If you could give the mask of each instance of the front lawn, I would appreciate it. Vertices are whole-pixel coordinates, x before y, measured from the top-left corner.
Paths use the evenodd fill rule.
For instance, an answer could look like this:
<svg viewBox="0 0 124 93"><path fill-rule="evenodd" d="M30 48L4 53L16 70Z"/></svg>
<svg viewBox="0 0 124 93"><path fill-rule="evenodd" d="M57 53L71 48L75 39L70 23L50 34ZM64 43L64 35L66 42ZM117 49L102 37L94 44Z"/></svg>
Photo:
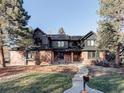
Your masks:
<svg viewBox="0 0 124 93"><path fill-rule="evenodd" d="M72 86L72 81L71 81L73 76L72 74L56 73L40 73L36 72L38 73L31 73L26 75L19 78L17 78L14 80L10 80L3 82L0 81L0 93L63 93L63 91Z"/></svg>
<svg viewBox="0 0 124 93"><path fill-rule="evenodd" d="M124 93L124 75L122 75L114 73L115 74L110 74L102 76L96 77L90 80L91 81L87 84L92 88L97 89L103 91L105 93Z"/></svg>

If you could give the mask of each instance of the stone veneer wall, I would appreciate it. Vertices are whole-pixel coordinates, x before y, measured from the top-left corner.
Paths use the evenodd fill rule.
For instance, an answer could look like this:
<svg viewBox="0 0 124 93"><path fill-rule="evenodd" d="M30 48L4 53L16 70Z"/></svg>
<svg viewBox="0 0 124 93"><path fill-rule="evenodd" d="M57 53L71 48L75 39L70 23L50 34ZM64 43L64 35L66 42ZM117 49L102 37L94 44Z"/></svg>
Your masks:
<svg viewBox="0 0 124 93"><path fill-rule="evenodd" d="M81 52L81 60L84 65L92 65L93 64L92 61L97 59L88 59L88 52ZM105 51L100 51L98 57L99 55L100 60L102 61L106 59L105 57L106 53Z"/></svg>
<svg viewBox="0 0 124 93"><path fill-rule="evenodd" d="M88 59L88 52L87 51L83 51L82 53L81 51L81 58L82 64L87 65L91 65L91 61L92 60Z"/></svg>
<svg viewBox="0 0 124 93"><path fill-rule="evenodd" d="M54 53L51 51L41 51L39 52L40 56L41 63L52 63L54 60Z"/></svg>
<svg viewBox="0 0 124 93"><path fill-rule="evenodd" d="M25 65L25 61L24 52L22 51L10 51L10 65ZM54 61L54 55L52 51L39 51L38 55L39 53L39 56L36 55L35 57L39 57L41 64L44 63L48 63L48 64ZM35 59L33 60L28 60L28 65L35 65L36 62Z"/></svg>
<svg viewBox="0 0 124 93"><path fill-rule="evenodd" d="M25 65L25 61L24 52L22 51L10 51L10 65ZM43 63L47 63L47 64L55 62L54 61L54 53L51 51L40 51L39 54L40 55L36 57L40 57L39 58L41 62L41 65ZM91 60L89 59L88 58L88 52L81 52L80 57L81 60L84 65L86 65L91 64ZM64 59L66 62L70 62L71 60L71 53L65 53L64 58ZM105 53L106 52L103 51L99 52L99 56L101 60L104 60L105 58ZM35 60L33 61L28 61L28 65L35 65ZM0 57L0 65L1 63L1 55Z"/></svg>
<svg viewBox="0 0 124 93"><path fill-rule="evenodd" d="M81 52L81 53L80 57L81 61L87 60L88 58L88 52Z"/></svg>
<svg viewBox="0 0 124 93"><path fill-rule="evenodd" d="M25 61L24 52L22 51L10 51L10 65L25 65Z"/></svg>

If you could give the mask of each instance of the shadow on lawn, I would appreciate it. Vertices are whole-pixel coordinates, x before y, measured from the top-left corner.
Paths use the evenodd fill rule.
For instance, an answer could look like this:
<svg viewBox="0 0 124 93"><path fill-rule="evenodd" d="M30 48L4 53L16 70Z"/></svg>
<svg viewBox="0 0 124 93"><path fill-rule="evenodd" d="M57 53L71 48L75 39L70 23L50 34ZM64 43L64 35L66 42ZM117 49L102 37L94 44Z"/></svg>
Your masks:
<svg viewBox="0 0 124 93"><path fill-rule="evenodd" d="M19 67L15 66L10 67L0 68L0 77L2 77L12 75L17 74L26 70L26 68L25 67L17 66Z"/></svg>
<svg viewBox="0 0 124 93"><path fill-rule="evenodd" d="M114 73L110 73L108 74L96 77L90 80L89 84L88 85L93 88L103 91L105 93L124 93L124 75L122 75Z"/></svg>
<svg viewBox="0 0 124 93"><path fill-rule="evenodd" d="M0 93L63 93L64 90L70 87L71 87L71 76L70 76L66 74L55 73L53 74L47 74L36 73L26 76L20 78L15 80L2 83L0 83Z"/></svg>
<svg viewBox="0 0 124 93"><path fill-rule="evenodd" d="M27 72L36 72L51 73L55 72L58 73L69 73L74 74L78 71L77 67L71 66L9 66L11 67L0 68L0 77L3 77L17 74Z"/></svg>

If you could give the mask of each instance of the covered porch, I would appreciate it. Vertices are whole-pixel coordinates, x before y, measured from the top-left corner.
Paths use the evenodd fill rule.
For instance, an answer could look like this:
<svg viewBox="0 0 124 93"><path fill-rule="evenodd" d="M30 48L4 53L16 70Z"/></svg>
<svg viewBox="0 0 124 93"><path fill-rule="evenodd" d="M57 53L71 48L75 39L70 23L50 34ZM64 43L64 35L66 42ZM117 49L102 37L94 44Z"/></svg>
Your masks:
<svg viewBox="0 0 124 93"><path fill-rule="evenodd" d="M57 64L57 62L60 63L68 63L66 64L70 63L81 62L81 57L80 59L81 55L81 52L79 51L55 51L54 54L54 60Z"/></svg>

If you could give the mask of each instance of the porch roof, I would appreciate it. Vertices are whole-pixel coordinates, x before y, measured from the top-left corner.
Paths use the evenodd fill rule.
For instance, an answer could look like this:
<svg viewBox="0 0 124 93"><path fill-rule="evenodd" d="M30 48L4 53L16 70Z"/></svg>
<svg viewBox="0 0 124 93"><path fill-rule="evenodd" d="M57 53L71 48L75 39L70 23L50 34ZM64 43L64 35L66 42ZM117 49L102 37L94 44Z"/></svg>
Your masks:
<svg viewBox="0 0 124 93"><path fill-rule="evenodd" d="M81 49L55 49L52 51L57 52L81 52Z"/></svg>

